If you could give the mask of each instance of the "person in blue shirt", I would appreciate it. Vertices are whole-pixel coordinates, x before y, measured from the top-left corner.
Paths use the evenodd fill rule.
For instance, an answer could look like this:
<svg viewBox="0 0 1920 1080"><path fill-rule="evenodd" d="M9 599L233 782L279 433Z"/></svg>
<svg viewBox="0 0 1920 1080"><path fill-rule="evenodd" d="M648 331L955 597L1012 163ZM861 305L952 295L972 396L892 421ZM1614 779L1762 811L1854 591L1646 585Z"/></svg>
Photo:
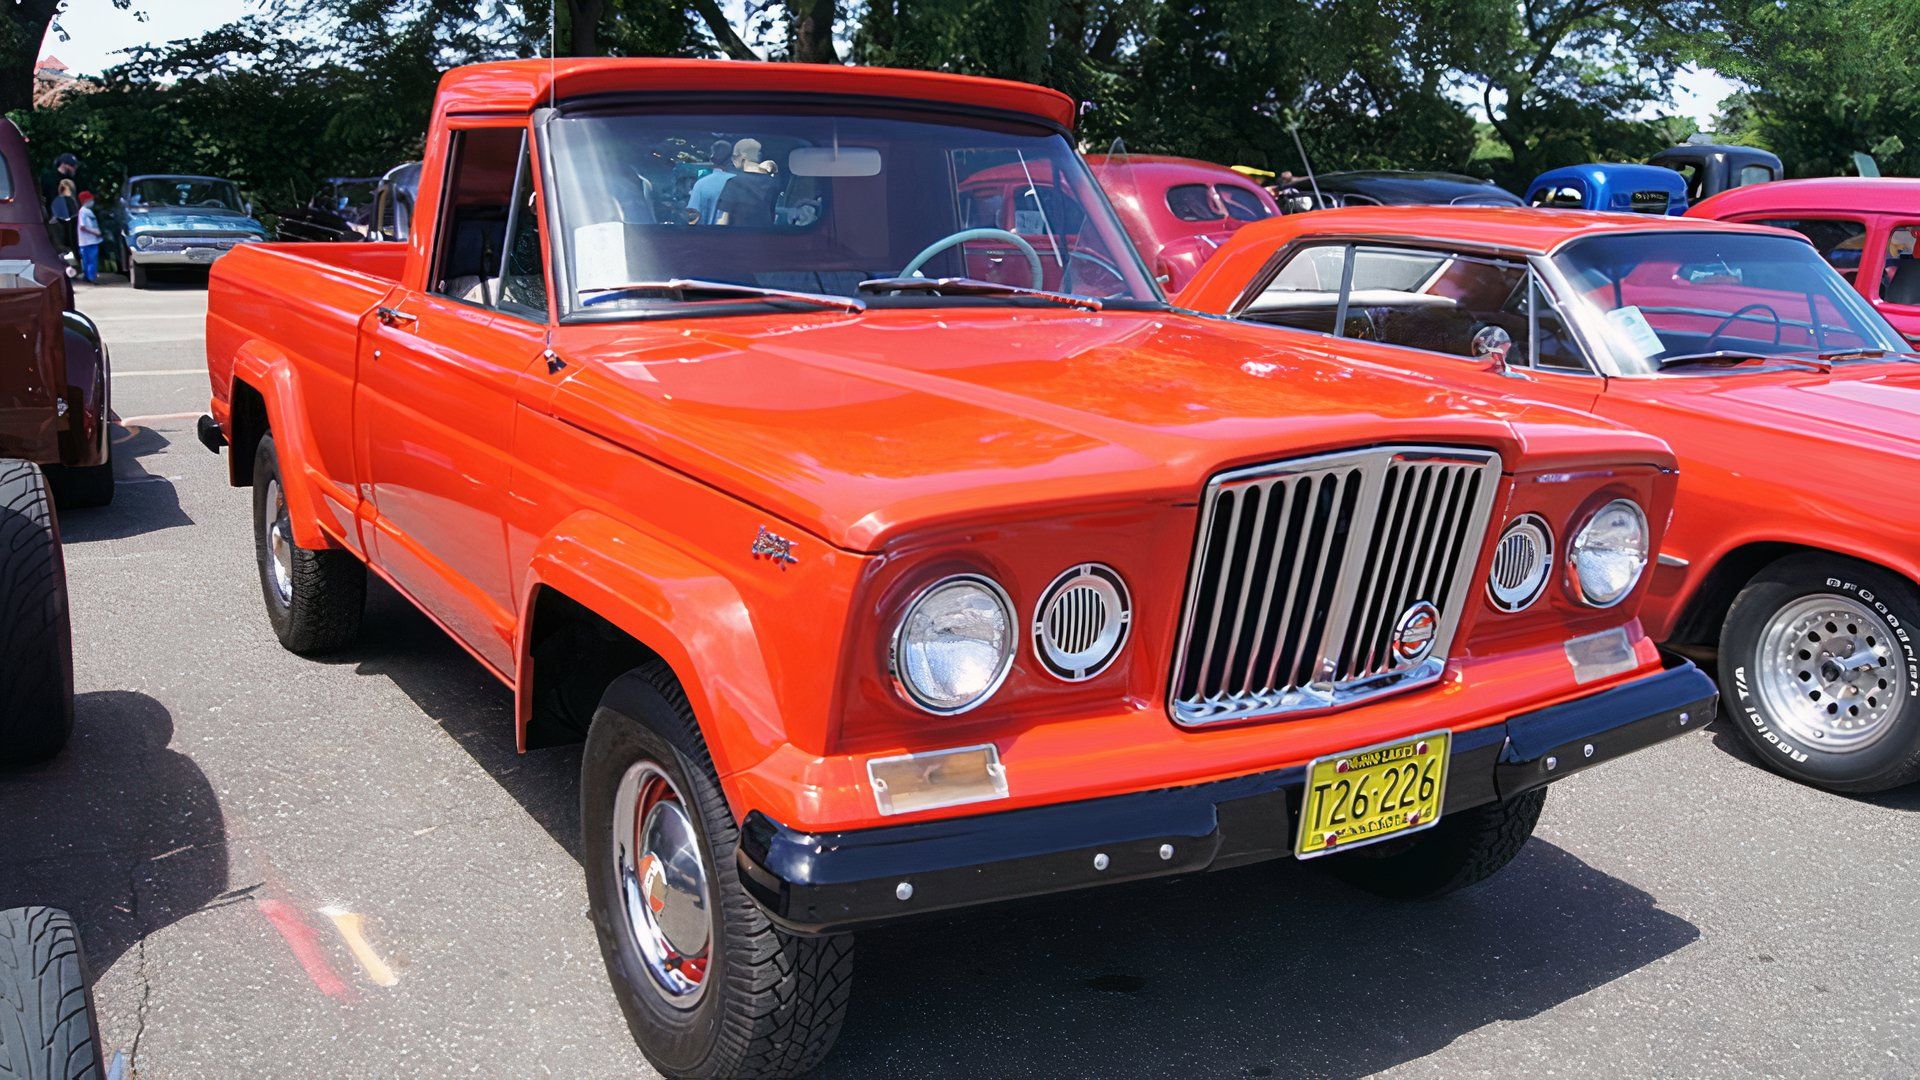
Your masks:
<svg viewBox="0 0 1920 1080"><path fill-rule="evenodd" d="M733 145L725 140L715 141L710 150L710 161L714 164L714 169L696 181L689 194L688 207L698 214L698 224L711 225L716 223L719 197L732 174L729 169L733 155Z"/></svg>

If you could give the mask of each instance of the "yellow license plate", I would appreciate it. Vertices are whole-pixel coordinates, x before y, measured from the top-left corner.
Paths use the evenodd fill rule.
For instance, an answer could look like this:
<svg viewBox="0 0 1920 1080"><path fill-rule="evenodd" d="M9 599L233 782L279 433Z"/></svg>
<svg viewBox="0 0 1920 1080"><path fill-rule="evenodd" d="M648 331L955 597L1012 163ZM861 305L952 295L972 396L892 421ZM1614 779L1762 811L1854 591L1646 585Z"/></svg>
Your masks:
<svg viewBox="0 0 1920 1080"><path fill-rule="evenodd" d="M1419 831L1437 824L1443 805L1451 733L1437 731L1394 742L1375 745L1316 759L1309 765L1296 846L1296 856L1305 859Z"/></svg>

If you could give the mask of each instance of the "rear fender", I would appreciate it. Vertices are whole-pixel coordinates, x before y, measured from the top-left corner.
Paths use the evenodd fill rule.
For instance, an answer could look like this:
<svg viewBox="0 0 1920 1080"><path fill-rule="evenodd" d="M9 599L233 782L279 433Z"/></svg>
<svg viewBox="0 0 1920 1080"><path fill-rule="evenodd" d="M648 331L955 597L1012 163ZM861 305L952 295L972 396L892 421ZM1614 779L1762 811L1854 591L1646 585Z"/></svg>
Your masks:
<svg viewBox="0 0 1920 1080"><path fill-rule="evenodd" d="M711 565L661 539L585 509L564 520L533 551L521 612L531 613L541 588L555 589L610 623L668 663L682 685L722 779L759 763L785 742L777 696L747 605L735 584ZM523 617L519 630L516 722L518 739L523 750L532 710L532 619Z"/></svg>
<svg viewBox="0 0 1920 1080"><path fill-rule="evenodd" d="M269 424L279 461L283 490L296 543L303 548L318 549L340 546L340 541L321 529L323 479L310 467L312 439L306 412L300 407L299 376L287 356L271 344L255 338L240 347L233 356L233 382L246 384L260 394L265 403ZM230 387L228 401L233 401Z"/></svg>
<svg viewBox="0 0 1920 1080"><path fill-rule="evenodd" d="M108 445L111 433L108 350L94 321L77 311L70 310L62 312L65 392L68 414L60 435L61 463L71 467L86 467L104 464L108 459Z"/></svg>

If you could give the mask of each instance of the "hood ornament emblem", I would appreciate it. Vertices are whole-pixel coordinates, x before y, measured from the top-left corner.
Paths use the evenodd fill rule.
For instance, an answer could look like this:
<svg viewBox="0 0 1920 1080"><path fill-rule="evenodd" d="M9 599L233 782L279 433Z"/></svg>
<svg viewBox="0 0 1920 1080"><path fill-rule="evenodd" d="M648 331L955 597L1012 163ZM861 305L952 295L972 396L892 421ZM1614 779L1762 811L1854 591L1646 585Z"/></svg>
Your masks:
<svg viewBox="0 0 1920 1080"><path fill-rule="evenodd" d="M770 531L765 526L761 526L749 549L752 556L767 558L777 563L788 564L797 563L798 559L793 553L793 541Z"/></svg>

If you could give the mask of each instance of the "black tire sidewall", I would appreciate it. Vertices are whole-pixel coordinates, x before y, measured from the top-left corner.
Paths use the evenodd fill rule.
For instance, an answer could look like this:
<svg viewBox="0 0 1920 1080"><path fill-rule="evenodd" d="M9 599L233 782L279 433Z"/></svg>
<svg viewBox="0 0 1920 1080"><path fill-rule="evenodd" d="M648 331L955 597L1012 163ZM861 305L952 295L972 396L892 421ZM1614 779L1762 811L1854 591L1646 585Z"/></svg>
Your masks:
<svg viewBox="0 0 1920 1080"><path fill-rule="evenodd" d="M280 478L276 450L272 434L262 435L256 450L253 474L253 525L257 569L265 608L276 635L284 642L291 633L292 605L283 601L272 583L270 564L272 556L265 524L269 482L279 482L285 499L284 482ZM298 603L297 590L293 602Z"/></svg>
<svg viewBox="0 0 1920 1080"><path fill-rule="evenodd" d="M728 985L727 957L730 933L724 890L734 885L732 875L723 876L714 851L714 824L707 811L714 791L701 770L662 733L683 727L676 710L657 689L634 677L624 677L608 695L621 703L603 704L594 717L584 751L582 771L582 852L591 915L615 993L638 1045L654 1066L668 1076L708 1075L719 1039ZM706 990L693 1009L678 1009L666 1003L645 961L631 941L620 908L620 893L609 845L615 796L627 768L641 760L658 763L682 796L696 829L715 916ZM732 825L728 822L726 859L732 860Z"/></svg>
<svg viewBox="0 0 1920 1080"><path fill-rule="evenodd" d="M1736 598L1722 630L1718 672L1723 700L1722 714L1768 767L1790 777L1837 790L1871 791L1898 784L1920 751L1920 642L1914 641L1914 630L1920 627L1920 592L1904 579L1873 566L1840 557L1798 556L1777 562L1754 579ZM1804 597L1825 594L1847 597L1875 612L1893 629L1892 647L1902 652L1907 674L1906 700L1891 729L1872 745L1850 753L1834 753L1794 736L1766 714L1758 692L1754 667L1765 623L1784 606Z"/></svg>
<svg viewBox="0 0 1920 1080"><path fill-rule="evenodd" d="M0 461L0 512L10 515L0 535L0 621L0 644L0 700L5 702L5 715L0 717L0 763L31 764L51 758L64 747L72 732L74 688L70 609L59 529L47 483L37 466L18 461Z"/></svg>

